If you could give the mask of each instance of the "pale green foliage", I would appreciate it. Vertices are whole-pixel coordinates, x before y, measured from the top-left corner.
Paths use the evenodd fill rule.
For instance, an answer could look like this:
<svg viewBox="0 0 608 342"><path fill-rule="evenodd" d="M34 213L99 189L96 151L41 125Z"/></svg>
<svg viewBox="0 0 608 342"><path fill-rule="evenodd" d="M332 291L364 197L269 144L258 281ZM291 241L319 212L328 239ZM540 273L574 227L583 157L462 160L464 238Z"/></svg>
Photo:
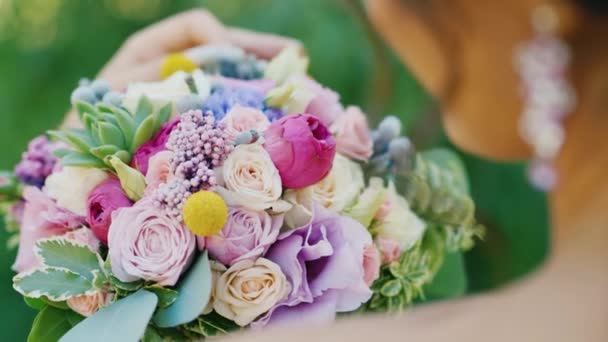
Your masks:
<svg viewBox="0 0 608 342"><path fill-rule="evenodd" d="M137 148L152 138L163 124L169 119L172 105L168 104L156 111L152 104L146 97L142 97L139 102L135 113L131 113L124 108L100 103L94 106L85 102L77 102L75 108L83 125L83 129L67 129L49 132L50 136L69 145L72 149L60 149L56 154L61 160L62 165L69 166L96 167L101 168L114 169L108 158L112 155L127 164L131 161L132 155Z"/></svg>
<svg viewBox="0 0 608 342"><path fill-rule="evenodd" d="M13 279L13 288L26 297L36 298L45 297L54 302L60 302L77 295L91 294L98 290L104 282L105 274L102 270L102 262L100 256L88 247L71 240L59 238L37 240L35 251L43 265L35 270L18 274Z"/></svg>

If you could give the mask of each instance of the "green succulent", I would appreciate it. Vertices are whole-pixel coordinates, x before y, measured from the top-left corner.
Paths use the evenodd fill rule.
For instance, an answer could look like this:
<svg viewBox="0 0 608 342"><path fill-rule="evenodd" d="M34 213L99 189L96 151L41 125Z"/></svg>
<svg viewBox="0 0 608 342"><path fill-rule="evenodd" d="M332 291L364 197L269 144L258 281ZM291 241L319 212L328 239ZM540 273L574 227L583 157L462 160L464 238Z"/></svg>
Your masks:
<svg viewBox="0 0 608 342"><path fill-rule="evenodd" d="M475 238L483 236L484 227L476 222L475 215L475 205L469 193L467 178L463 164L455 154L446 150L434 150L427 152L421 153L416 156L413 170L407 174L397 176L396 181L399 192L405 195L413 211L428 222L438 225L445 235L446 246L448 250L469 250L474 244Z"/></svg>
<svg viewBox="0 0 608 342"><path fill-rule="evenodd" d="M79 129L67 129L49 132L50 136L69 145L70 149L58 149L55 154L60 158L62 165L69 166L94 167L115 170L110 160L111 155L118 158L126 164L130 163L134 152L143 144L151 139L158 131L163 123L169 119L171 112L171 103L155 111L153 104L145 97L141 97L134 114L122 107L110 105L100 102L94 105L81 101L76 102L75 107L83 127Z"/></svg>

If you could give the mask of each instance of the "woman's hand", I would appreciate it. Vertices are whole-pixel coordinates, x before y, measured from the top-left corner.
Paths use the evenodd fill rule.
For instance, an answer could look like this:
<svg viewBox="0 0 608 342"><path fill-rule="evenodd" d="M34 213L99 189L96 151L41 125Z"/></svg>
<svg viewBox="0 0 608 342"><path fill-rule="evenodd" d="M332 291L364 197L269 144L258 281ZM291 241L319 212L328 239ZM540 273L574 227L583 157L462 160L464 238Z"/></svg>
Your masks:
<svg viewBox="0 0 608 342"><path fill-rule="evenodd" d="M299 42L295 40L271 34L254 32L241 29L224 26L214 15L203 9L199 9L181 13L161 21L131 35L96 77L109 82L114 90L124 90L130 83L140 81L154 81L160 79L161 66L167 56L197 46L209 44L227 44L239 47L264 59L271 59L284 48L290 45L302 46ZM72 110L67 116L64 125L74 127L79 125L75 114Z"/></svg>
<svg viewBox="0 0 608 342"><path fill-rule="evenodd" d="M259 33L225 26L213 15L205 10L199 9L178 14L148 27L134 34L128 38L118 51L100 72L98 77L107 80L114 89L123 89L130 83L136 81L153 81L160 78L160 69L163 62L168 55L180 52L196 46L211 44L228 44L240 47L246 51L265 59L270 59L288 45L301 45L295 40L265 33Z"/></svg>

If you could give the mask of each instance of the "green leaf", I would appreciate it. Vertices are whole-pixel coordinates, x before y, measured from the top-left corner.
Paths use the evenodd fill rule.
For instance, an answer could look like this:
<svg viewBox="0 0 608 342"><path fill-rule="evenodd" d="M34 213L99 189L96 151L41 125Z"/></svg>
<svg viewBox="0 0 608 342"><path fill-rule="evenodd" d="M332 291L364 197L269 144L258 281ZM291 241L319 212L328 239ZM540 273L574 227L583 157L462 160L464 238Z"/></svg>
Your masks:
<svg viewBox="0 0 608 342"><path fill-rule="evenodd" d="M144 120L137 128L132 142L131 148L131 152L133 152L139 147L143 144L150 140L153 136L155 132L154 129L154 121L155 121L153 116L150 116Z"/></svg>
<svg viewBox="0 0 608 342"><path fill-rule="evenodd" d="M212 282L212 275L208 256L205 251L199 258L184 278L179 284L177 288L179 294L175 302L165 309L159 309L154 317L154 321L157 326L162 328L173 327L190 322L197 318L202 313L208 302L211 294Z"/></svg>
<svg viewBox="0 0 608 342"><path fill-rule="evenodd" d="M93 117L97 117L98 115L97 109L92 105L86 102L82 101L77 101L75 105L75 107L78 113L81 120L83 119L83 115L85 114L89 114Z"/></svg>
<svg viewBox="0 0 608 342"><path fill-rule="evenodd" d="M133 292L139 289L143 286L144 282L142 280L138 280L133 282L123 282L113 276L110 276L109 279L111 284L118 289L130 292Z"/></svg>
<svg viewBox="0 0 608 342"><path fill-rule="evenodd" d="M98 125L99 129L99 133L102 144L118 146L119 147L125 146L126 142L124 137L120 129L112 124L107 122L99 122Z"/></svg>
<svg viewBox="0 0 608 342"><path fill-rule="evenodd" d="M79 153L74 151L66 155L61 158L61 164L64 166L74 166L87 167L102 168L106 168L106 166L103 162L92 155Z"/></svg>
<svg viewBox="0 0 608 342"><path fill-rule="evenodd" d="M63 301L74 296L88 294L93 294L96 290L93 286L92 282L76 273L66 269L52 268L48 267L43 269L38 269L28 272L17 274L13 279L13 288L18 292L27 297L38 298L45 296L51 300L57 302Z"/></svg>
<svg viewBox="0 0 608 342"><path fill-rule="evenodd" d="M53 155L57 157L58 158L62 158L68 154L69 154L75 151L74 150L66 148L58 148L53 151Z"/></svg>
<svg viewBox="0 0 608 342"><path fill-rule="evenodd" d="M149 325L146 329L146 330L142 339L142 342L164 342L163 338L156 330L153 326Z"/></svg>
<svg viewBox="0 0 608 342"><path fill-rule="evenodd" d="M401 281L397 279L393 279L385 283L380 290L380 292L383 296L387 297L391 297L396 296L402 291L402 286Z"/></svg>
<svg viewBox="0 0 608 342"><path fill-rule="evenodd" d="M223 317L213 311L212 313L200 317L195 321L189 324L184 326L184 329L195 333L198 335L206 337L213 337L227 334L228 333L239 329L239 326L232 321Z"/></svg>
<svg viewBox="0 0 608 342"><path fill-rule="evenodd" d="M154 132L157 132L160 128L169 118L171 114L172 110L172 103L168 103L162 107L158 111L154 113L154 124L155 122L154 128Z"/></svg>
<svg viewBox="0 0 608 342"><path fill-rule="evenodd" d="M141 290L129 296L119 300L101 309L94 314L82 321L69 331L61 338L60 342L79 342L83 341L92 342L123 341L130 341L134 342L138 341L143 337L149 322L158 302L157 296L150 292L144 290Z"/></svg>
<svg viewBox="0 0 608 342"><path fill-rule="evenodd" d="M138 126L146 119L152 114L154 109L152 104L148 98L146 96L142 96L139 100L135 113L134 121L136 126Z"/></svg>
<svg viewBox="0 0 608 342"><path fill-rule="evenodd" d="M64 268L73 272L87 279L92 282L95 276L102 272L102 261L101 257L87 246L65 238L50 238L38 240L35 244L34 252L46 266L60 268Z"/></svg>
<svg viewBox="0 0 608 342"><path fill-rule="evenodd" d="M433 162L440 167L449 170L450 174L453 175L455 181L454 184L461 191L466 194L470 193L466 169L463 162L455 152L446 149L438 148L422 152L421 156L425 159Z"/></svg>
<svg viewBox="0 0 608 342"><path fill-rule="evenodd" d="M101 145L103 146L98 146L90 149L89 152L96 157L103 160L106 156L111 155L119 151L120 150L117 146L113 145Z"/></svg>
<svg viewBox="0 0 608 342"><path fill-rule="evenodd" d="M466 272L463 257L461 253L451 253L446 255L443 264L431 282L425 286L424 290L428 299L444 299L462 296L466 292L467 284Z"/></svg>
<svg viewBox="0 0 608 342"><path fill-rule="evenodd" d="M135 132L135 124L132 116L126 111L120 108L115 107L113 110L115 117L127 143L130 147L130 142L132 142Z"/></svg>
<svg viewBox="0 0 608 342"><path fill-rule="evenodd" d="M161 308L165 308L169 306L174 303L178 296L178 292L171 289L158 286L146 286L145 289L154 293L157 295L159 301L158 306Z"/></svg>
<svg viewBox="0 0 608 342"><path fill-rule="evenodd" d="M23 297L25 303L31 308L37 310L41 310L47 306L47 303L41 298L40 298Z"/></svg>
<svg viewBox="0 0 608 342"><path fill-rule="evenodd" d="M68 313L69 311L47 306L40 311L34 320L32 327L27 340L29 342L57 342L66 332L72 328Z"/></svg>

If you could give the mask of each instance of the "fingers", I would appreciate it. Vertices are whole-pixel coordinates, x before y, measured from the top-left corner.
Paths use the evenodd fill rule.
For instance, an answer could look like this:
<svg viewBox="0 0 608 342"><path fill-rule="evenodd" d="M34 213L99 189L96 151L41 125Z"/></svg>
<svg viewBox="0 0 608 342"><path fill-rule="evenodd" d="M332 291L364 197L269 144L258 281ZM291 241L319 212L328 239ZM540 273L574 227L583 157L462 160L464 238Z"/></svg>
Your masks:
<svg viewBox="0 0 608 342"><path fill-rule="evenodd" d="M228 42L243 49L244 50L257 56L264 59L270 59L276 55L285 48L292 45L299 46L303 53L303 45L297 40L272 34L255 32L236 28L229 28L226 30Z"/></svg>
<svg viewBox="0 0 608 342"><path fill-rule="evenodd" d="M112 71L108 72L102 72L97 77L108 81L113 89L120 91L125 90L130 83L137 82L147 82L160 80L160 73L161 67L166 57L167 56L160 56L146 62L136 64L119 72Z"/></svg>
<svg viewBox="0 0 608 342"><path fill-rule="evenodd" d="M193 10L176 15L152 25L145 29L134 34L125 42L106 69L118 69L149 61L173 52L181 51L190 47L198 45L222 42L227 40L224 26L211 14L204 10Z"/></svg>

